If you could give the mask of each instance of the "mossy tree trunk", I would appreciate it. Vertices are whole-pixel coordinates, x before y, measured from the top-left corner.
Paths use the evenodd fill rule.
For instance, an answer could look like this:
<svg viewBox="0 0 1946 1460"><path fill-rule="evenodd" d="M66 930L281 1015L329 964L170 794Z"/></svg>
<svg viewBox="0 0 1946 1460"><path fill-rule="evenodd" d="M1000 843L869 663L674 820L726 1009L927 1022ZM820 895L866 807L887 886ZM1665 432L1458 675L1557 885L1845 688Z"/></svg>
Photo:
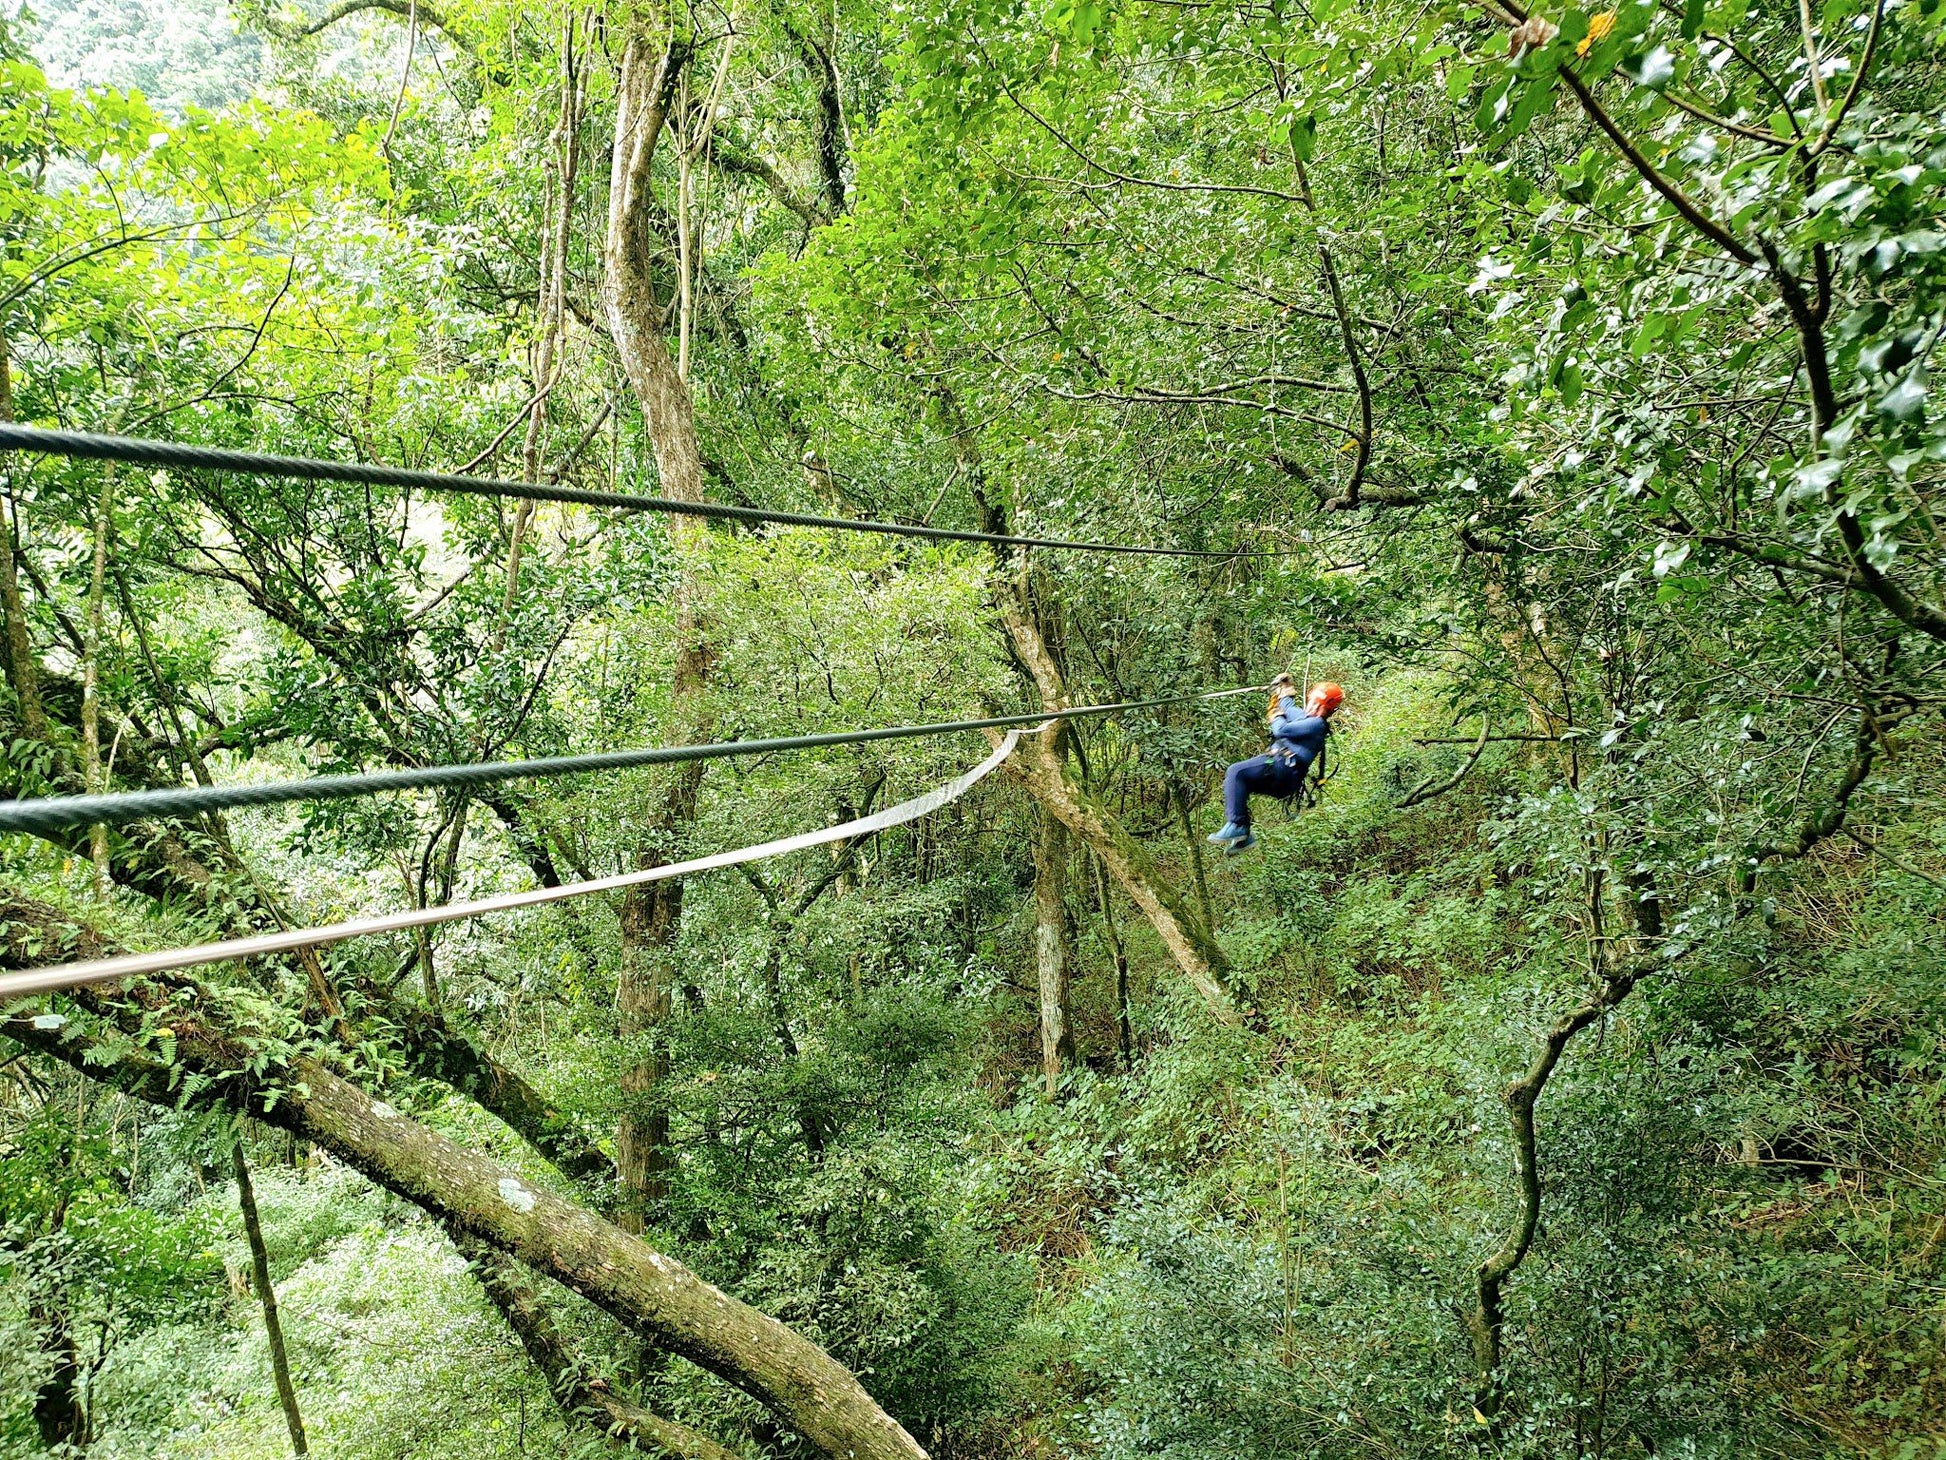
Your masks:
<svg viewBox="0 0 1946 1460"><path fill-rule="evenodd" d="M594 1302L645 1339L725 1379L765 1405L816 1449L834 1460L922 1460L926 1453L841 1364L785 1325L705 1282L681 1264L591 1211L528 1182L504 1165L460 1145L354 1085L315 1058L237 1031L218 1012L221 1003L187 981L156 982L125 993L77 989L72 1002L79 1016L54 1021L20 1007L0 1016L0 1034L157 1105L242 1112L315 1144L460 1233L470 1234ZM61 947L74 956L92 956L103 944L98 935L52 908L14 895L0 909L0 965L22 968ZM150 1037L130 1038L167 1017L174 1032L173 1058L164 1058Z"/></svg>

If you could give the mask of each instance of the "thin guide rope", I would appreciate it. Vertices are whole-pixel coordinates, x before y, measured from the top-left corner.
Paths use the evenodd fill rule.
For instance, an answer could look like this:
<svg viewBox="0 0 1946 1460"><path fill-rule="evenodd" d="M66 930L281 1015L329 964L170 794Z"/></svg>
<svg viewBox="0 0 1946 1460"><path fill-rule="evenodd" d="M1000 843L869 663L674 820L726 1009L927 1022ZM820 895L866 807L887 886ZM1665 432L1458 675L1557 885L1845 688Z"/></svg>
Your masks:
<svg viewBox="0 0 1946 1460"><path fill-rule="evenodd" d="M1022 733L1036 733L1056 721L1044 715L1033 731L1012 729L986 759L957 778L879 812L838 825L688 861L623 874L485 899L149 953L132 954L42 967L0 976L0 1005L25 996L231 960L268 955L383 933L408 930L503 912L705 872L869 834L915 820L956 801L1009 758Z"/></svg>

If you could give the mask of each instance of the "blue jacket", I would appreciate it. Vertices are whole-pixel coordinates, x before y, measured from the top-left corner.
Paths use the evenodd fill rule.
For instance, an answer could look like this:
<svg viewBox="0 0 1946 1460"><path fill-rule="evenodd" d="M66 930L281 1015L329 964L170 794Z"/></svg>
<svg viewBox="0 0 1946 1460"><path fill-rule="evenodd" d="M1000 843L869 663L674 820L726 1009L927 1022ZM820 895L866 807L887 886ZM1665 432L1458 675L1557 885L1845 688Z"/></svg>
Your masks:
<svg viewBox="0 0 1946 1460"><path fill-rule="evenodd" d="M1306 771L1323 750L1329 725L1324 718L1305 714L1291 695L1280 697L1278 713L1271 719L1272 753Z"/></svg>

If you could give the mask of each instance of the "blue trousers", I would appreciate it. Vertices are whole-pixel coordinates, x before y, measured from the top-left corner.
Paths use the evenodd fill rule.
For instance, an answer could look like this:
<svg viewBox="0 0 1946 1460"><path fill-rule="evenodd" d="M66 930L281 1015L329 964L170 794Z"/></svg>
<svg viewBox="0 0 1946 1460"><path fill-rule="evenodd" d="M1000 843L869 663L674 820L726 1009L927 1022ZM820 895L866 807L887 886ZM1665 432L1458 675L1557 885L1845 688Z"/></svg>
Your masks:
<svg viewBox="0 0 1946 1460"><path fill-rule="evenodd" d="M1307 762L1293 762L1274 755L1266 755L1231 764L1227 769L1224 784L1224 803L1227 820L1242 829L1251 825L1249 796L1256 795L1284 798L1295 793L1301 786L1309 767Z"/></svg>

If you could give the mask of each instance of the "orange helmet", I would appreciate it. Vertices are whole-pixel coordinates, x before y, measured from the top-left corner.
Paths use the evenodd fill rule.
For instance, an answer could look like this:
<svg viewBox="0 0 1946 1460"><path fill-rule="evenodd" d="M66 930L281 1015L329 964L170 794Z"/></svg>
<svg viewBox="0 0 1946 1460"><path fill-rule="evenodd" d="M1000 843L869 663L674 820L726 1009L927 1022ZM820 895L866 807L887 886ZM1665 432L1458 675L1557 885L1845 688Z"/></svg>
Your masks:
<svg viewBox="0 0 1946 1460"><path fill-rule="evenodd" d="M1335 682L1323 681L1312 687L1306 701L1306 711L1321 717L1329 717L1343 704L1344 692L1341 686Z"/></svg>

